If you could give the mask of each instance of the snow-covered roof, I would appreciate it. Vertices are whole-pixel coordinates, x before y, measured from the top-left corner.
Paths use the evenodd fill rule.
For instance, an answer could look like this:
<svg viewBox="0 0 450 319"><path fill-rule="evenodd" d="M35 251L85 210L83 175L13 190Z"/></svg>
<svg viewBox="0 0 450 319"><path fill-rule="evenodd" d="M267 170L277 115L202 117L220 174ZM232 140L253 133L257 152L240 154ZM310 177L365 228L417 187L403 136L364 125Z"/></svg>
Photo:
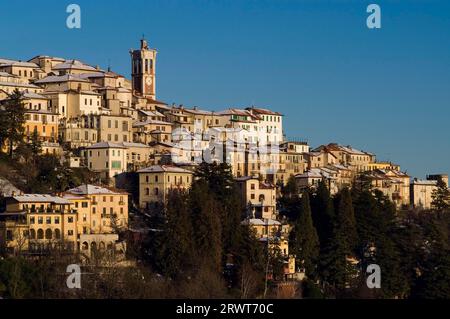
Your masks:
<svg viewBox="0 0 450 319"><path fill-rule="evenodd" d="M81 195L100 194L118 194L118 192L115 192L107 188L106 188L99 186L89 184L85 184L72 189L71 189L66 192L67 193L75 195Z"/></svg>
<svg viewBox="0 0 450 319"><path fill-rule="evenodd" d="M101 73L101 70L96 69L96 68L86 64L78 60L67 60L62 63L55 65L54 70L59 70L74 69L79 70L96 71L100 71Z"/></svg>
<svg viewBox="0 0 450 319"><path fill-rule="evenodd" d="M247 219L242 222L242 224L246 225L257 226L268 226L281 225L281 223L279 221L271 219L257 219L253 218L251 219Z"/></svg>
<svg viewBox="0 0 450 319"><path fill-rule="evenodd" d="M70 202L66 199L59 197L46 194L23 194L25 195L13 196L12 198L17 201L20 202L42 202L60 204L70 204Z"/></svg>
<svg viewBox="0 0 450 319"><path fill-rule="evenodd" d="M183 173L192 174L192 172L188 170L180 168L180 167L169 165L154 165L137 171L137 173L159 173L164 172L179 173Z"/></svg>
<svg viewBox="0 0 450 319"><path fill-rule="evenodd" d="M126 148L125 146L117 143L107 142L100 142L93 145L86 147L86 149L96 149L113 148L119 148L123 149Z"/></svg>
<svg viewBox="0 0 450 319"><path fill-rule="evenodd" d="M66 82L70 81L85 82L90 82L87 80L77 75L71 74L65 74L67 75L55 76L48 76L42 79L35 81L36 84L53 83Z"/></svg>

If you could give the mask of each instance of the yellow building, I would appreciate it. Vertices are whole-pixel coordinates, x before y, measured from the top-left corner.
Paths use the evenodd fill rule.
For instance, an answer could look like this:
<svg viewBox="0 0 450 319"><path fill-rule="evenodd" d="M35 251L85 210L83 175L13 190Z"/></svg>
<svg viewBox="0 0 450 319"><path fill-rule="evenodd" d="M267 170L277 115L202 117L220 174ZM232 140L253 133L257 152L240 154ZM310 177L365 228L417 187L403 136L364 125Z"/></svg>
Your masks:
<svg viewBox="0 0 450 319"><path fill-rule="evenodd" d="M128 228L128 193L110 189L103 187L87 184L69 190L63 194L63 198L71 202L78 215L78 222L77 224L78 234L108 234L115 233L119 230L124 230Z"/></svg>
<svg viewBox="0 0 450 319"><path fill-rule="evenodd" d="M121 144L118 144L110 142L101 142L85 148L83 152L86 164L89 169L100 174L102 178L110 179L119 174L127 171L127 148Z"/></svg>
<svg viewBox="0 0 450 319"><path fill-rule="evenodd" d="M49 249L63 246L67 249L73 250L76 248L77 236L77 211L73 207L71 202L63 198L49 195L33 194L26 194L11 197L6 199L6 211L0 214L1 221L0 226L0 243L10 253L22 251L35 252L40 252Z"/></svg>
<svg viewBox="0 0 450 319"><path fill-rule="evenodd" d="M171 189L180 189L185 190L189 188L193 180L193 172L175 166L163 165L156 165L138 171L139 177L139 206L142 208L149 208L151 203L160 202L165 203L167 195Z"/></svg>
<svg viewBox="0 0 450 319"><path fill-rule="evenodd" d="M244 177L236 179L241 194L242 202L246 207L250 218L275 219L277 214L276 207L276 187L269 183L261 182L257 177Z"/></svg>
<svg viewBox="0 0 450 319"><path fill-rule="evenodd" d="M367 173L366 177L370 178L372 187L379 190L391 200L395 203L398 208L410 205L410 177L405 173L394 170L375 170Z"/></svg>

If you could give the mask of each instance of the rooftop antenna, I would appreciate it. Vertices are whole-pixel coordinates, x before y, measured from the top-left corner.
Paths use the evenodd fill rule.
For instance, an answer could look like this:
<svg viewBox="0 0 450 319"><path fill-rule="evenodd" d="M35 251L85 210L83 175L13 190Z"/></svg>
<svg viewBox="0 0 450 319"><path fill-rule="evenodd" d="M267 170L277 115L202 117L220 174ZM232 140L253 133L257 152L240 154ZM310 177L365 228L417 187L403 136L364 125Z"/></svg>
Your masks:
<svg viewBox="0 0 450 319"><path fill-rule="evenodd" d="M111 70L111 60L112 59L108 58L108 72L112 71Z"/></svg>

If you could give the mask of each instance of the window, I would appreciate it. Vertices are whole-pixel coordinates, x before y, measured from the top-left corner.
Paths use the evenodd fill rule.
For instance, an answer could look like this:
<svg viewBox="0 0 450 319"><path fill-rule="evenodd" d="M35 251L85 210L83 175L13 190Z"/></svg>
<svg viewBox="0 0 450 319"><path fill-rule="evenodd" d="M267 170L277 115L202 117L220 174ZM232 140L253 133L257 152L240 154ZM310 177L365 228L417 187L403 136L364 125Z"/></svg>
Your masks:
<svg viewBox="0 0 450 319"><path fill-rule="evenodd" d="M61 223L60 222L60 218L59 217L55 217L54 219L54 223L57 224Z"/></svg>
<svg viewBox="0 0 450 319"><path fill-rule="evenodd" d="M154 190L154 195L159 195L159 190L160 189L156 188Z"/></svg>
<svg viewBox="0 0 450 319"><path fill-rule="evenodd" d="M86 222L87 220L87 215L85 214L83 214L83 222Z"/></svg>
<svg viewBox="0 0 450 319"><path fill-rule="evenodd" d="M73 236L74 233L73 230L68 230L68 236Z"/></svg>
<svg viewBox="0 0 450 319"><path fill-rule="evenodd" d="M156 184L158 181L158 177L159 176L155 175L155 180Z"/></svg>
<svg viewBox="0 0 450 319"><path fill-rule="evenodd" d="M37 239L44 239L44 231L42 229L38 229L37 234Z"/></svg>
<svg viewBox="0 0 450 319"><path fill-rule="evenodd" d="M82 202L82 206L83 208L87 208L88 206L88 202Z"/></svg>
<svg viewBox="0 0 450 319"><path fill-rule="evenodd" d="M11 230L7 230L6 234L6 238L8 241L12 241L13 239L13 232Z"/></svg>
<svg viewBox="0 0 450 319"><path fill-rule="evenodd" d="M68 223L73 223L74 220L73 217L68 217Z"/></svg>
<svg viewBox="0 0 450 319"><path fill-rule="evenodd" d="M43 217L38 217L38 224L43 224Z"/></svg>
<svg viewBox="0 0 450 319"><path fill-rule="evenodd" d="M149 188L146 188L145 191L146 195L150 195L150 191Z"/></svg>
<svg viewBox="0 0 450 319"><path fill-rule="evenodd" d="M55 233L54 231L55 235L55 239L61 239L61 233L59 229L55 229Z"/></svg>
<svg viewBox="0 0 450 319"><path fill-rule="evenodd" d="M52 239L52 231L51 229L47 229L45 233L45 239L49 240Z"/></svg>
<svg viewBox="0 0 450 319"><path fill-rule="evenodd" d="M35 217L30 217L30 224L35 224Z"/></svg>

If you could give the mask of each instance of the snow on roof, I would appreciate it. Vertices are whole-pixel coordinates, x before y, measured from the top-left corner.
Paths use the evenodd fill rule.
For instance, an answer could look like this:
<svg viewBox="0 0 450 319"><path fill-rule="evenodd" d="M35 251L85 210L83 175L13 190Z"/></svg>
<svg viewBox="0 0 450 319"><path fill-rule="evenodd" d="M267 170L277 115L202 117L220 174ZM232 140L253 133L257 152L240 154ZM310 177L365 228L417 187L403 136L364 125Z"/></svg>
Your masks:
<svg viewBox="0 0 450 319"><path fill-rule="evenodd" d="M119 148L123 149L127 147L117 143L107 142L100 142L93 145L86 147L86 149L96 149L113 148Z"/></svg>
<svg viewBox="0 0 450 319"><path fill-rule="evenodd" d="M269 110L269 109L253 107L248 107L250 108L246 108L246 110L255 112L255 113L267 115L273 115L282 116L282 114L278 112Z"/></svg>
<svg viewBox="0 0 450 319"><path fill-rule="evenodd" d="M25 195L13 196L13 199L19 202L46 202L58 204L69 204L71 203L67 200L63 198L46 194L23 194Z"/></svg>
<svg viewBox="0 0 450 319"><path fill-rule="evenodd" d="M82 62L78 60L67 60L62 63L55 65L56 66L52 69L59 70L73 69L80 70L98 71L102 72L103 71L99 70L92 66L85 64Z"/></svg>
<svg viewBox="0 0 450 319"><path fill-rule="evenodd" d="M435 180L420 180L416 179L412 181L412 184L415 185L422 185L435 186L437 185L437 181Z"/></svg>
<svg viewBox="0 0 450 319"><path fill-rule="evenodd" d="M302 174L298 174L294 176L297 178L322 178L323 176L320 169L316 168L313 168L308 171Z"/></svg>
<svg viewBox="0 0 450 319"><path fill-rule="evenodd" d="M183 173L192 174L192 172L188 170L180 168L180 167L169 165L154 165L137 171L137 173L157 173L164 172L179 173Z"/></svg>
<svg viewBox="0 0 450 319"><path fill-rule="evenodd" d="M6 59L0 58L0 65L5 64L11 64L9 63L17 62L17 60Z"/></svg>
<svg viewBox="0 0 450 319"><path fill-rule="evenodd" d="M259 219L251 218L253 219L248 219L243 221L242 224L246 225L257 226L268 226L281 225L281 223L279 221L271 219Z"/></svg>
<svg viewBox="0 0 450 319"><path fill-rule="evenodd" d="M17 77L19 76L15 75L5 72L1 71L0 74L0 76L6 77L10 77L19 78Z"/></svg>
<svg viewBox="0 0 450 319"><path fill-rule="evenodd" d="M0 85L5 86L22 87L37 89L41 89L40 87L32 84L20 83L8 82L0 81Z"/></svg>
<svg viewBox="0 0 450 319"><path fill-rule="evenodd" d="M0 66L4 67L5 66L13 66L26 67L35 68L39 68L39 66L37 64L29 62L18 61L14 60L0 59Z"/></svg>
<svg viewBox="0 0 450 319"><path fill-rule="evenodd" d="M72 189L71 189L66 192L67 193L74 195L80 195L99 194L119 194L119 193L103 187L89 184L85 184Z"/></svg>
<svg viewBox="0 0 450 319"><path fill-rule="evenodd" d="M39 94L32 92L30 92L26 91L22 93L23 98L30 99L43 99L48 100L48 98L40 94Z"/></svg>
<svg viewBox="0 0 450 319"><path fill-rule="evenodd" d="M150 146L142 143L130 142L123 142L120 144L127 148L131 147L146 148L150 148Z"/></svg>
<svg viewBox="0 0 450 319"><path fill-rule="evenodd" d="M85 82L89 82L89 81L77 75L71 74L65 74L67 75L55 76L48 76L42 79L35 81L36 84L53 83L65 82L70 81Z"/></svg>

